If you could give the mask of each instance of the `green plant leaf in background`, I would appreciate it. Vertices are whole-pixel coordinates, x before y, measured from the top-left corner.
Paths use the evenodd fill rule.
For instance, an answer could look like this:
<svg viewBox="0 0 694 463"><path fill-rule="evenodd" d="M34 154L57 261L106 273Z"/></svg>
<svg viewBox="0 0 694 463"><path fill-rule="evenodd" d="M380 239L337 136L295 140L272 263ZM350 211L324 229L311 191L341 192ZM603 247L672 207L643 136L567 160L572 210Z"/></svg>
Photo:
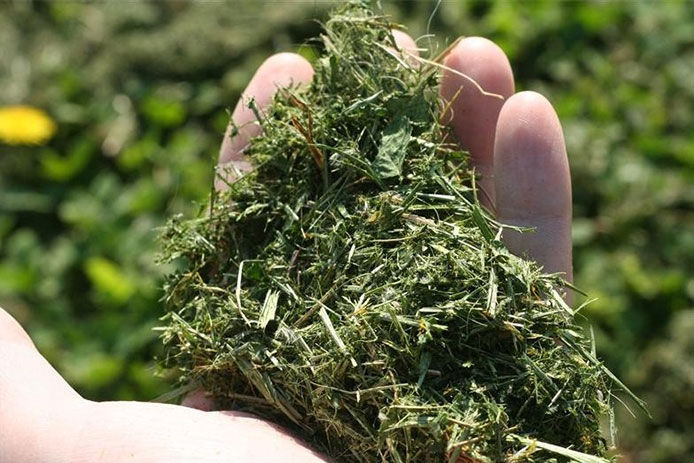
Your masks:
<svg viewBox="0 0 694 463"><path fill-rule="evenodd" d="M136 289L134 285L118 266L112 261L102 257L97 257L88 258L85 263L85 272L91 282L97 291L115 304L123 304L133 295Z"/></svg>
<svg viewBox="0 0 694 463"><path fill-rule="evenodd" d="M94 143L91 139L86 137L77 139L75 144L69 147L67 156L62 156L54 151L49 149L44 152L41 158L41 169L44 176L48 179L63 182L68 181L81 172L85 168L96 152L96 147Z"/></svg>

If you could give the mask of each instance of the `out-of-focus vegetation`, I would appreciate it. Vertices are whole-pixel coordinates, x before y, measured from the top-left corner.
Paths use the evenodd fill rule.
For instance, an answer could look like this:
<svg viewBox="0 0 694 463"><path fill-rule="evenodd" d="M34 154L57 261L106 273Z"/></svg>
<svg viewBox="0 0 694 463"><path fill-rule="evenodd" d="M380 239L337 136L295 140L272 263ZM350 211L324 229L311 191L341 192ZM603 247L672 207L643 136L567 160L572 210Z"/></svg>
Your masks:
<svg viewBox="0 0 694 463"><path fill-rule="evenodd" d="M81 393L93 399L151 399L168 389L165 380L155 378L152 359L159 349L154 328L160 315L159 286L165 269L154 264L156 229L174 212L191 212L209 191L214 158L232 106L257 65L273 51L299 50L309 58L314 55L305 40L319 32L313 18L323 18L328 7L324 2L142 3L21 2L0 3L0 107L25 103L43 109L57 122L57 134L45 146L0 146L0 304L27 326L39 348ZM686 1L591 3L567 2L481 2L453 0L442 2L434 15L435 2L384 2L386 7L418 37L431 30L442 43L461 35L483 35L496 41L507 52L514 68L518 88L540 90L554 102L565 129L573 177L576 283L596 300L583 311L593 325L600 356L650 402L653 420L620 416L622 450L629 462L694 461L691 435L694 430L694 352L692 344L694 309L694 10Z"/></svg>

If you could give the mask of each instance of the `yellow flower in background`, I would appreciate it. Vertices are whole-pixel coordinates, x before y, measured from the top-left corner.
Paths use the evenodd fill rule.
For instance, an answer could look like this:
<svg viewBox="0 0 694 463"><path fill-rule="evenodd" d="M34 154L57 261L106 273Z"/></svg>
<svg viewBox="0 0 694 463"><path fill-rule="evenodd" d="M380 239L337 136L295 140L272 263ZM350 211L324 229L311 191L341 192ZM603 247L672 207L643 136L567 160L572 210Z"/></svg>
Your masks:
<svg viewBox="0 0 694 463"><path fill-rule="evenodd" d="M52 118L42 110L34 107L23 105L0 107L0 141L9 144L43 144L54 135L56 129L56 125Z"/></svg>

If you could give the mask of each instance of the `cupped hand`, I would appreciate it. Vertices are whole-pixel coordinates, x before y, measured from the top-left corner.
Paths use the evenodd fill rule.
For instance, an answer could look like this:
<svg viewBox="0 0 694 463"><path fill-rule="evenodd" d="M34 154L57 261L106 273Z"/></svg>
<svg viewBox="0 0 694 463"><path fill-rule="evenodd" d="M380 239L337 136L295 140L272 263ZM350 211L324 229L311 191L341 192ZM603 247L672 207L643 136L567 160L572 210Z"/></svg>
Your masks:
<svg viewBox="0 0 694 463"><path fill-rule="evenodd" d="M83 399L71 388L37 351L27 334L8 313L0 308L0 462L87 462L232 461L241 463L286 462L307 463L328 461L276 426L243 413L210 411L211 403L200 391L187 397L183 406L135 402L94 402ZM509 62L501 49L486 39L473 37L461 40L444 59L445 66L454 71L444 71L440 96L450 103L450 114L446 115L461 146L470 152L473 165L480 176L481 200L500 222L534 228L535 232L522 234L508 229L503 238L511 250L536 260L549 272L562 272L567 280L571 280L571 189L568 164L561 126L551 104L541 95L531 92L514 93L514 80ZM232 138L230 129L223 140L219 161L221 167L233 162L241 170L249 168L243 157L243 148L260 130L246 104L253 97L260 109L268 106L277 87L309 82L314 74L310 64L297 54L274 55L263 63L252 79L232 115L237 130ZM403 32L395 32L397 43L406 53L417 54L415 42ZM504 96L504 100L488 97L461 75L474 79L486 91Z"/></svg>

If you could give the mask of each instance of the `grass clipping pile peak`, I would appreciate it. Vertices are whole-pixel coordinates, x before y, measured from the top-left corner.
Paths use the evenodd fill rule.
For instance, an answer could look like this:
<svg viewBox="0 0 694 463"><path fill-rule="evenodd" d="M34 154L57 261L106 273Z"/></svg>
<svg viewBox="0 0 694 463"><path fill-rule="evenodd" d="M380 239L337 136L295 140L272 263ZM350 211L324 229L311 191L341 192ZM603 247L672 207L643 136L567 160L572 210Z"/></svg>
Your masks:
<svg viewBox="0 0 694 463"><path fill-rule="evenodd" d="M573 320L574 313L557 292L564 284L558 276L543 274L538 266L511 254L499 239L502 228L480 207L467 153L461 152L438 119L444 109L436 93L440 71L434 60L414 64L395 51L393 24L361 3L351 3L334 12L322 37L324 53L315 64L315 78L309 87L282 90L263 114L256 110L264 134L252 140L245 151L254 169L236 175L225 192L214 192L198 219L173 218L163 235L163 258L181 264L166 282L165 366L180 370L182 382L211 392L222 407L248 411L283 425L338 462L606 462L607 446L599 427L600 418L611 411L612 387L624 388L595 357Z"/></svg>

